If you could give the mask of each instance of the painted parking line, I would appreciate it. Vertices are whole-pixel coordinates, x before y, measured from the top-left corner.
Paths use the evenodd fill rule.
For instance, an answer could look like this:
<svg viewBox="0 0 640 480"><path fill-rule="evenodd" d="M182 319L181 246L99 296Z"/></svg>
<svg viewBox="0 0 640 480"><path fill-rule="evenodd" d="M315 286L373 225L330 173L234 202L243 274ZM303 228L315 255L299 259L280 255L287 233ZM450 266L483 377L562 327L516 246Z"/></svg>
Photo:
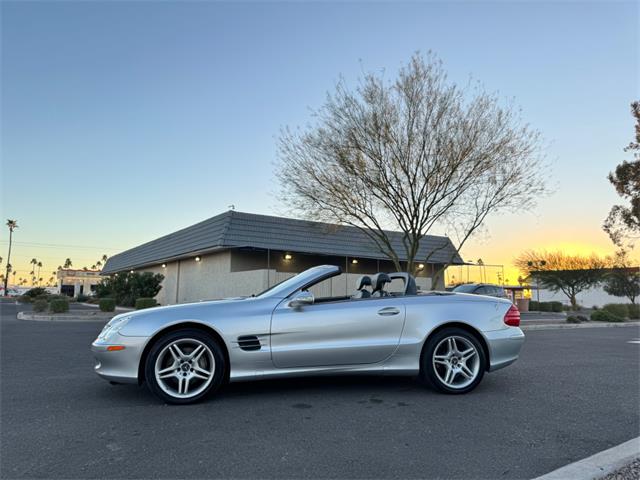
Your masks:
<svg viewBox="0 0 640 480"><path fill-rule="evenodd" d="M627 343L634 344L640 344L640 339L634 339L632 340L627 342Z"/></svg>

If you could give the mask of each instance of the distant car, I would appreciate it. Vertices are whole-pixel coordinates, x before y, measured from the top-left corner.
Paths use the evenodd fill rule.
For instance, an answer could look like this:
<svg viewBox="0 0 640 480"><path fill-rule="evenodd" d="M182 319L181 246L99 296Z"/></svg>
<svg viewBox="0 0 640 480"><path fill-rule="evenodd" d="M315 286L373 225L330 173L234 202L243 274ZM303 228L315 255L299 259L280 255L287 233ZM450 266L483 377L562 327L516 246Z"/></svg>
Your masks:
<svg viewBox="0 0 640 480"><path fill-rule="evenodd" d="M470 283L456 286L452 291L456 293L465 293L470 294L490 296L500 298L508 298L503 288L497 285L481 283Z"/></svg>
<svg viewBox="0 0 640 480"><path fill-rule="evenodd" d="M478 385L485 372L497 370L517 360L525 336L518 326L521 318L517 309L508 300L441 292L418 292L415 279L407 273L379 273L371 277L364 275L357 280L354 294L335 297L315 297L311 288L341 273L341 267L326 265L309 269L255 296L153 308L116 315L104 328L91 347L97 360L95 370L98 375L113 382L146 383L154 394L166 402L183 404L194 402L220 387L224 382L304 375L375 373L382 374L418 375L441 392L455 394L467 393Z"/></svg>

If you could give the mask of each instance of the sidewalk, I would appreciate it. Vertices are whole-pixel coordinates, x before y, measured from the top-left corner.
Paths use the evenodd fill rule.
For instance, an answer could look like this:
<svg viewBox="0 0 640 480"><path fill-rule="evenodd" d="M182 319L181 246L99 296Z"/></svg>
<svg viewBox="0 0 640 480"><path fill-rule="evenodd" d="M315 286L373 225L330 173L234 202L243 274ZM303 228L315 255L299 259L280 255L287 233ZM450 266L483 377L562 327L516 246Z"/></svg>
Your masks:
<svg viewBox="0 0 640 480"><path fill-rule="evenodd" d="M566 323L567 316L566 312L559 313L553 312L523 312L521 315L521 322L520 326L522 330L566 329L577 328L592 328L613 327L636 326L640 325L640 321L610 322L603 322L589 321L578 323ZM589 313L572 312L572 316L583 316L589 318Z"/></svg>
<svg viewBox="0 0 640 480"><path fill-rule="evenodd" d="M17 313L17 320L51 322L98 322L105 323L119 313L115 312L85 311L77 310L59 314L53 314L45 312L40 313L36 313L28 311L22 311Z"/></svg>

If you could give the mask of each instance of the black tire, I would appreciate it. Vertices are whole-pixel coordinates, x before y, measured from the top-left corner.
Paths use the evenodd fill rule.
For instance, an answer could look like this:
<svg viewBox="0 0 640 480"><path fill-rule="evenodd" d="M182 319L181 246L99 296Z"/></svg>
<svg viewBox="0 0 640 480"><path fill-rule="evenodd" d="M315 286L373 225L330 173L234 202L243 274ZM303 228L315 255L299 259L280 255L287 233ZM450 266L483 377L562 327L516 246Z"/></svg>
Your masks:
<svg viewBox="0 0 640 480"><path fill-rule="evenodd" d="M189 328L187 328L167 333L159 338L152 346L146 359L145 366L145 377L146 383L150 391L156 396L167 403L174 404L189 404L197 402L218 389L223 383L227 366L222 348L212 336L201 330ZM215 365L212 378L208 385L195 395L185 398L173 396L166 392L159 384L155 374L155 366L159 356L165 349L169 345L180 340L194 340L200 342L206 346L212 355Z"/></svg>
<svg viewBox="0 0 640 480"><path fill-rule="evenodd" d="M486 354L480 342L476 336L463 329L456 327L449 327L440 331L428 338L422 353L420 361L421 371L421 377L426 384L443 393L452 394L463 394L472 391L481 381L486 370L487 362ZM466 377L462 377L461 387L453 388L448 385L440 378L443 374L442 368L446 370L448 367L438 365L440 370L436 372L436 365L434 365L434 356L436 348L438 348L438 354L442 352L442 342L451 337L458 338L453 341L465 345L464 340L472 344L477 353L477 370L472 369L476 375L471 382L465 385ZM462 376L462 373L457 373L455 378Z"/></svg>

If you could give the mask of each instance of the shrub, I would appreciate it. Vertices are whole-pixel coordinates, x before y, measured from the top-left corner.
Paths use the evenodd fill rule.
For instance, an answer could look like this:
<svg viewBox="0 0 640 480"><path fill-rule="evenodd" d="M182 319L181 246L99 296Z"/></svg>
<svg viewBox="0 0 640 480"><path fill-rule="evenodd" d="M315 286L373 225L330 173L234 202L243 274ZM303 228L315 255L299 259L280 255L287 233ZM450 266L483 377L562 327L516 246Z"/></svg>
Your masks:
<svg viewBox="0 0 640 480"><path fill-rule="evenodd" d="M25 295L21 295L17 297L17 301L21 303L31 303L32 299L31 297Z"/></svg>
<svg viewBox="0 0 640 480"><path fill-rule="evenodd" d="M90 298L86 295L84 294L80 294L76 297L76 301L79 302L88 302L86 301Z"/></svg>
<svg viewBox="0 0 640 480"><path fill-rule="evenodd" d="M603 309L595 311L591 314L591 321L612 322L623 322L625 319L607 310Z"/></svg>
<svg viewBox="0 0 640 480"><path fill-rule="evenodd" d="M582 320L577 316L568 316L566 320L567 323L578 324L578 323L582 323Z"/></svg>
<svg viewBox="0 0 640 480"><path fill-rule="evenodd" d="M68 302L69 302L69 297L68 297L65 295L53 294L47 295L46 299L50 302L53 300L64 300Z"/></svg>
<svg viewBox="0 0 640 480"><path fill-rule="evenodd" d="M538 301L530 300L529 305L529 311L538 311L539 307L539 303Z"/></svg>
<svg viewBox="0 0 640 480"><path fill-rule="evenodd" d="M134 306L136 298L153 298L159 293L162 287L161 283L165 277L161 274L154 274L150 272L136 272L132 273L120 273L111 277L103 279L100 283L96 285L96 292L99 297L107 297L114 298L118 305L129 306Z"/></svg>
<svg viewBox="0 0 640 480"><path fill-rule="evenodd" d="M543 312L547 312L551 311L551 308L549 303L547 302L539 302L539 306L538 311Z"/></svg>
<svg viewBox="0 0 640 480"><path fill-rule="evenodd" d="M602 307L604 310L617 316L623 318L629 317L629 310L626 304L617 304L607 304Z"/></svg>
<svg viewBox="0 0 640 480"><path fill-rule="evenodd" d="M66 313L69 309L69 302L67 298L56 298L51 300L49 304L49 308L52 313Z"/></svg>
<svg viewBox="0 0 640 480"><path fill-rule="evenodd" d="M106 312L113 312L115 309L116 304L115 299L111 298L101 298L99 302L99 307L101 311Z"/></svg>
<svg viewBox="0 0 640 480"><path fill-rule="evenodd" d="M153 298L142 297L135 300L135 307L137 310L142 309L149 308L157 306L157 301Z"/></svg>
<svg viewBox="0 0 640 480"><path fill-rule="evenodd" d="M43 295L47 295L48 292L47 292L45 288L41 287L35 287L30 289L24 293L24 296L31 297L29 298L34 299L37 297Z"/></svg>
<svg viewBox="0 0 640 480"><path fill-rule="evenodd" d="M562 302L556 301L551 301L553 302L549 302L550 306L550 310L553 312L562 312L563 310L563 306Z"/></svg>
<svg viewBox="0 0 640 480"><path fill-rule="evenodd" d="M640 319L640 305L634 304L627 304L628 314L628 318L631 319Z"/></svg>
<svg viewBox="0 0 640 480"><path fill-rule="evenodd" d="M593 309L594 311L599 309L600 308L596 305L593 305L592 307L592 311Z"/></svg>
<svg viewBox="0 0 640 480"><path fill-rule="evenodd" d="M48 308L48 302L44 299L38 299L34 301L33 306L33 311L38 313L46 311Z"/></svg>

